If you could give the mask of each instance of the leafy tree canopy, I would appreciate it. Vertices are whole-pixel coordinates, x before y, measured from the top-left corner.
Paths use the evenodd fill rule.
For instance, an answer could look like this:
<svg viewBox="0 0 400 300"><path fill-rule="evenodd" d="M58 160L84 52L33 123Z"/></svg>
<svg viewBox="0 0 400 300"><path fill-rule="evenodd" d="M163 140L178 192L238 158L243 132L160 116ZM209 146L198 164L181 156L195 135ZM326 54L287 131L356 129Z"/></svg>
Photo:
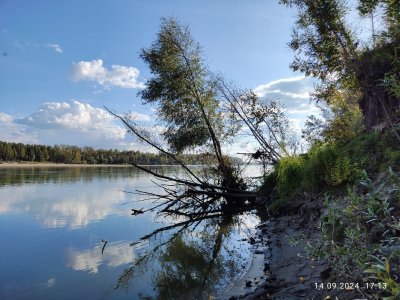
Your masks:
<svg viewBox="0 0 400 300"><path fill-rule="evenodd" d="M158 103L158 116L167 128L163 135L173 151L180 152L198 146L202 146L211 141L220 153L219 141L224 135L222 118L218 108L219 104L215 96L215 85L202 59L200 46L193 40L187 26L182 26L174 18L163 18L161 28L154 43L147 49L142 50L141 57L148 65L151 72L154 76L147 81L146 88L140 93L146 103Z"/></svg>

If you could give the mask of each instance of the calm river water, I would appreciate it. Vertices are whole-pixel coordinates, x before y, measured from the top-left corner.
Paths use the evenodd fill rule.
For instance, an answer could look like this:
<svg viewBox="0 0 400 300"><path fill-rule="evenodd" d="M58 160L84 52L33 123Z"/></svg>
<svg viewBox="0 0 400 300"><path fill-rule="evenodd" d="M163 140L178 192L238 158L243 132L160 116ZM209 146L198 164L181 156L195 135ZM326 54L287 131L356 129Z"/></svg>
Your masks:
<svg viewBox="0 0 400 300"><path fill-rule="evenodd" d="M215 220L198 225L195 231L180 236L164 246L154 249L158 245L168 240L172 233L166 233L139 243L134 242L158 227L170 224L175 220L157 218L155 213L131 216L131 208L147 208L152 203L142 196L127 192L137 189L155 192L159 189L152 181L153 177L133 167L94 167L32 168L0 168L0 299L203 299L222 291L245 267L249 258L249 245L244 241L258 220L250 216L238 218L243 226L220 226ZM179 173L179 167L165 167L161 170L166 174ZM145 258L136 267L130 268L144 254ZM102 253L103 240L108 241ZM160 171L160 167L151 167Z"/></svg>

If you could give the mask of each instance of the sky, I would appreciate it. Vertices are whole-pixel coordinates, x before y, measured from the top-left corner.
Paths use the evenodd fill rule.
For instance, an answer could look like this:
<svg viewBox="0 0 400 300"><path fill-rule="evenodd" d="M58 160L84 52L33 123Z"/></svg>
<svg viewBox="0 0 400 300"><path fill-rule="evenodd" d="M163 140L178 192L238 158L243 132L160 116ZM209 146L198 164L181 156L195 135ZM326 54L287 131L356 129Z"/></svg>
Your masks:
<svg viewBox="0 0 400 300"><path fill-rule="evenodd" d="M289 65L294 55L288 45L296 13L272 0L196 0L148 0L144 1L112 0L63 1L43 0L0 0L0 140L4 141L52 145L63 144L125 150L144 150L148 149L129 135L123 125L106 112L105 106L119 113L132 113L137 121L144 126L153 126L157 123L153 108L143 105L138 93L151 75L148 68L139 57L140 50L149 47L155 39L160 27L160 18L173 16L182 23L188 25L194 39L201 44L205 60L212 71L223 75L240 87L253 89L259 96L281 101L294 127L300 129L307 115L316 113L316 108L309 100L309 93L313 90L314 81L290 70Z"/></svg>

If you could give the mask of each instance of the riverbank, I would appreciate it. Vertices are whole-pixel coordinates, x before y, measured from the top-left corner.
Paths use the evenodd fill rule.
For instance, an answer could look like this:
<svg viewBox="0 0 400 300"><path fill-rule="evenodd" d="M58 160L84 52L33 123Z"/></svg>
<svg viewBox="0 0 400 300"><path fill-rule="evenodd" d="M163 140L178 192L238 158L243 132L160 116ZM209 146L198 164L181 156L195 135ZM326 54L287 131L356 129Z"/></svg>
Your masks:
<svg viewBox="0 0 400 300"><path fill-rule="evenodd" d="M338 277L329 261L319 259L313 256L320 239L320 232L317 224L324 208L316 201L311 201L297 207L290 213L272 218L258 227L262 234L254 237L261 240L268 246L264 251L264 279L260 282L258 287L253 291L244 295L238 295L226 299L260 300L265 299L333 299L356 299L362 297L353 289L333 289L321 288L322 284L326 287L328 283L340 284Z"/></svg>
<svg viewBox="0 0 400 300"><path fill-rule="evenodd" d="M265 265L266 261L270 255L268 245L268 241L261 231L262 227L259 225L254 235L249 239L251 256L247 265L242 274L227 287L224 292L219 295L216 299L222 299L220 300L241 298L254 293L258 286L265 282L266 275L265 270Z"/></svg>

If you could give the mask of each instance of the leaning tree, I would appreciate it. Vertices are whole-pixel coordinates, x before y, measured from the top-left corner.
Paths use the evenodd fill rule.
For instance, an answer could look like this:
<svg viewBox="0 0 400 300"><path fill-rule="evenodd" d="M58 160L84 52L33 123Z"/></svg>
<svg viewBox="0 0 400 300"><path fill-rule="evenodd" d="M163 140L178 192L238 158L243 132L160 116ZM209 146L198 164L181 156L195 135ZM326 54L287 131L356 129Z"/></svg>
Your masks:
<svg viewBox="0 0 400 300"><path fill-rule="evenodd" d="M223 152L222 145L240 129L239 124L225 114L218 98L218 90L216 80L208 70L202 58L201 48L193 39L187 27L180 24L173 18L164 18L156 39L150 47L142 50L140 56L148 66L152 75L146 82L146 88L139 93L145 104L152 104L156 107L159 125L166 130L161 133L162 141L157 140L149 131L144 129L127 115L121 116L112 112L114 116L118 117L137 138L169 157L172 161L181 166L185 174L181 177L169 176L155 172L143 166L137 167L163 181L158 185L163 188L163 193L157 194L141 191L137 191L158 202L148 210L156 210L161 214L182 217L183 221L152 233L179 227L187 227L195 222L229 213L236 213L250 208L249 203L254 203L255 193L247 190L247 186L230 157ZM179 153L190 150L195 150L206 155L213 166L203 173L193 171L180 160ZM146 211L134 209L132 214L140 214Z"/></svg>

